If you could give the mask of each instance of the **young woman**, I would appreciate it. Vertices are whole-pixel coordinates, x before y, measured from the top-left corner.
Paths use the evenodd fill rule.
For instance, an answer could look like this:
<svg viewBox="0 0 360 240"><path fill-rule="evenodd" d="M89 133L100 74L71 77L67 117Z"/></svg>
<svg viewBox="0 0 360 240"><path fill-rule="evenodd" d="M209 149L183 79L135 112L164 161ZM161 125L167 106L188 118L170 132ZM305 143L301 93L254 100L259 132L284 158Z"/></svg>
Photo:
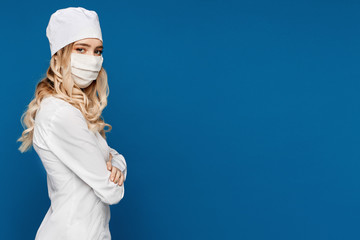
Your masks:
<svg viewBox="0 0 360 240"><path fill-rule="evenodd" d="M97 13L80 7L70 7L58 10L52 14L46 30L46 34L50 43L51 55L50 66L47 71L47 76L37 84L34 99L29 103L27 111L21 116L22 124L27 126L18 141L23 142L18 150L25 153L32 145L40 158L47 173L47 186L51 204L36 234L35 240L70 240L90 240L111 239L109 228L110 214L110 205L119 203L124 195L124 182L126 178L127 168L125 157L107 145L105 133L111 130L112 126L104 122L101 113L106 106L109 91L106 72L102 66L103 60L103 42ZM105 131L104 126L109 126L109 130Z"/></svg>

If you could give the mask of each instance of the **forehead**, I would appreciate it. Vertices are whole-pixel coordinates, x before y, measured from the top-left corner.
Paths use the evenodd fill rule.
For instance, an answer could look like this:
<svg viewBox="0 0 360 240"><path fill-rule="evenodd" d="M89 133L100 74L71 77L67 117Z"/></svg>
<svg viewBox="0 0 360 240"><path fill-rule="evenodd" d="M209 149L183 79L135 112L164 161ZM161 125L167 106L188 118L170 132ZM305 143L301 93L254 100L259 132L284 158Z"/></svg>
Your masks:
<svg viewBox="0 0 360 240"><path fill-rule="evenodd" d="M100 39L94 38L84 38L86 39L82 39L74 42L74 45L79 44L85 44L96 47L103 46L102 41Z"/></svg>

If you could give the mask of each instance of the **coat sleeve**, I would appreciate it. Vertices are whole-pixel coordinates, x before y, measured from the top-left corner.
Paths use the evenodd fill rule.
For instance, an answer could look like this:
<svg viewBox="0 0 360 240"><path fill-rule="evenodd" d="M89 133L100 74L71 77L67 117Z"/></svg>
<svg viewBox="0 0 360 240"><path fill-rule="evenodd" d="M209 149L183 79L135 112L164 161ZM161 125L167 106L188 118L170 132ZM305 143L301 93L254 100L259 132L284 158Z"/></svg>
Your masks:
<svg viewBox="0 0 360 240"><path fill-rule="evenodd" d="M124 176L124 181L126 180L127 172L127 164L125 159L123 155L119 153L114 149L109 146L109 150L113 158L112 159L112 165L116 167L121 170Z"/></svg>
<svg viewBox="0 0 360 240"><path fill-rule="evenodd" d="M46 141L49 148L62 162L80 178L93 189L94 193L99 197L101 201L109 205L116 204L124 197L124 184L120 186L109 179L111 173L106 166L106 161L96 140L96 136L89 130L85 119L80 111L72 106L63 106L57 110L56 113L52 116L46 136L47 137Z"/></svg>

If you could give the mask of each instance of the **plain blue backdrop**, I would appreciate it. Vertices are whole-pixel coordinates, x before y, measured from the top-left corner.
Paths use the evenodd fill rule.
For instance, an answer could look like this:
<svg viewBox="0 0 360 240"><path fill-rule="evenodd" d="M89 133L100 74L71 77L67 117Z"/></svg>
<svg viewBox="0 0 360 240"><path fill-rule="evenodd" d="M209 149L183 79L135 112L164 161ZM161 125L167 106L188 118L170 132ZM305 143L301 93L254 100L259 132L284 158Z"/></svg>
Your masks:
<svg viewBox="0 0 360 240"><path fill-rule="evenodd" d="M108 106L103 113L104 119L114 127L108 135L108 144L124 155L128 165L128 177L125 183L125 195L119 204L111 206L110 229L114 240L155 239L159 240L196 239L296 240L301 239L360 239L360 46L360 4L356 1L265 1L257 0L241 1L201 0L65 1L34 1L2 1L0 18L2 55L0 59L2 81L0 99L3 107L1 123L4 129L1 140L1 218L0 239L33 239L50 203L47 193L46 173L34 149L22 154L16 149L21 145L16 140L23 130L19 119L33 97L36 84L44 75L50 62L50 50L45 31L51 14L62 7L79 6L98 12L104 40L104 67L108 72L110 91Z"/></svg>

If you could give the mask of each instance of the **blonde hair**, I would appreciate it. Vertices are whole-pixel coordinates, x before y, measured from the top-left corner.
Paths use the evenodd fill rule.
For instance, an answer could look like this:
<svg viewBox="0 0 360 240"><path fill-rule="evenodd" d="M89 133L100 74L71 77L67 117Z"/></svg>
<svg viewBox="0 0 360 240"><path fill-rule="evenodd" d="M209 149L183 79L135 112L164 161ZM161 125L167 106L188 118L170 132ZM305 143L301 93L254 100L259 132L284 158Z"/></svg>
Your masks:
<svg viewBox="0 0 360 240"><path fill-rule="evenodd" d="M107 103L107 98L109 94L109 90L107 78L107 74L104 68L101 68L97 79L90 84L87 88L82 89L77 86L72 79L71 74L70 58L74 42L61 49L51 57L50 64L45 77L39 81L36 87L33 100L29 103L26 110L22 115L20 120L24 130L20 138L17 139L17 142L22 142L21 146L17 149L22 153L28 150L32 146L33 134L36 113L40 106L42 99L50 95L64 100L80 110L87 122L89 130L94 132L97 131L106 139L105 132L111 131L112 127L110 124L105 123L101 114ZM107 130L104 130L105 126L109 126Z"/></svg>

